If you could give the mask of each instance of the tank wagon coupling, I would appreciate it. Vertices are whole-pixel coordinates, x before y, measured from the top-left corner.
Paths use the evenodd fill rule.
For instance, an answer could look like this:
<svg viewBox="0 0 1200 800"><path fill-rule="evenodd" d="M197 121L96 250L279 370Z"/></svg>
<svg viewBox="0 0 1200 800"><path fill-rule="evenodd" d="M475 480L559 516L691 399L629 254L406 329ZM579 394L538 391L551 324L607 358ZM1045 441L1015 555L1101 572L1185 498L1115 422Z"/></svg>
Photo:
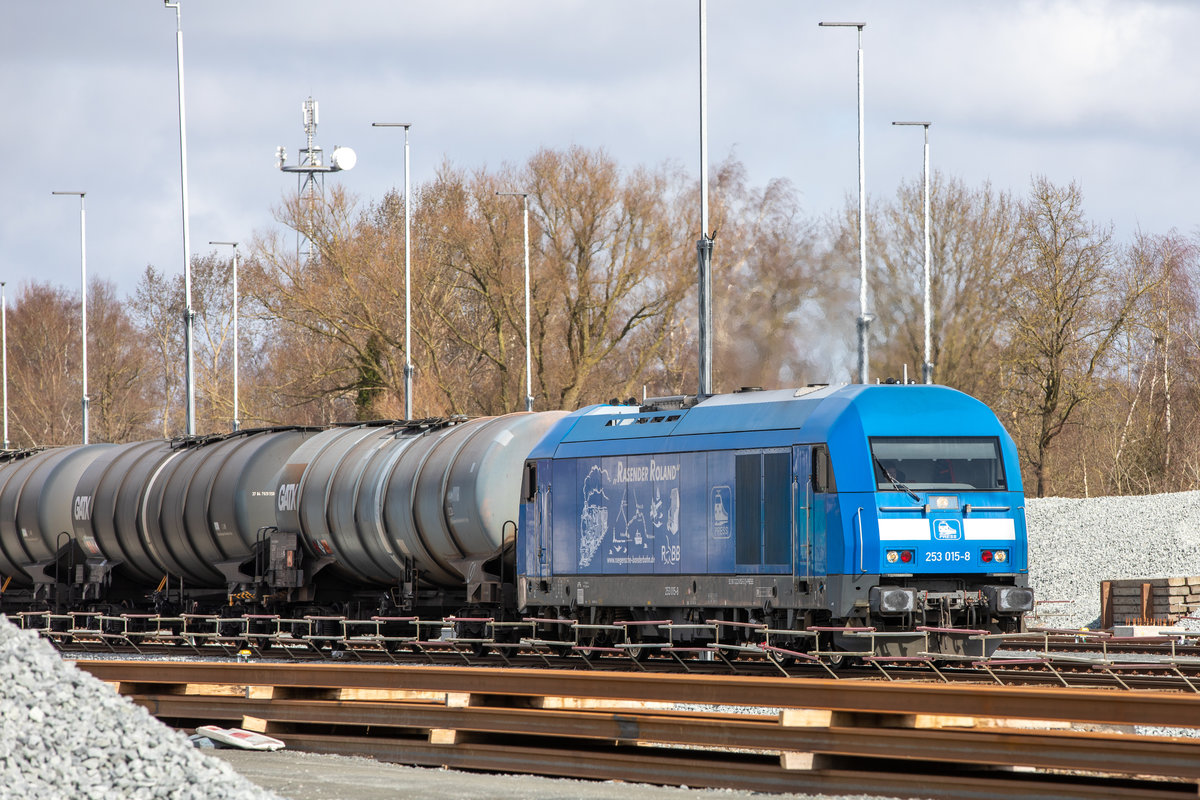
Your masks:
<svg viewBox="0 0 1200 800"><path fill-rule="evenodd" d="M518 606L533 615L582 621L598 629L621 620L668 620L673 638L713 623L796 631L794 646L804 648L814 630L865 629L901 633L923 627L965 627L997 633L1017 630L1033 602L1028 575L1023 493L1015 445L994 414L980 401L944 386L816 386L780 391L746 390L732 394L589 407L560 420L527 459L517 548Z"/></svg>

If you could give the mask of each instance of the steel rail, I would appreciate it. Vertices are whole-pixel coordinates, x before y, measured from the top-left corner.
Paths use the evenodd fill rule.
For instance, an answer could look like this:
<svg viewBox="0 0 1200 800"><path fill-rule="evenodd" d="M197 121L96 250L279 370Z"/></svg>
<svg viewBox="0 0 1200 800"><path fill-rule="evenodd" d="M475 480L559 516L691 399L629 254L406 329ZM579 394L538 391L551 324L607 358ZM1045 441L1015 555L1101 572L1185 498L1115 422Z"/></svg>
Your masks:
<svg viewBox="0 0 1200 800"><path fill-rule="evenodd" d="M881 678L891 681L993 682L1000 685L1052 685L1073 688L1090 687L1174 691L1186 690L1200 693L1200 674L1187 675L1171 662L1140 662L1136 664L1105 660L1056 662L1046 656L1032 659L996 658L975 663L963 662L938 667L909 662L874 661L870 666L848 665L836 671L837 678ZM355 653L352 663L497 667L584 669L600 671L630 671L636 668L630 657L600 659L527 652L466 657L463 653L449 650L439 653L427 651L407 659ZM830 670L814 663L801 662L786 668L767 658L730 661L683 661L651 655L646 661L635 663L639 671L722 675L779 676L782 671L789 677L825 676ZM258 653L256 659L269 663L330 663L330 657L311 650L277 655ZM61 649L65 658L87 659L101 653L106 656L135 655L130 648L107 647L103 650ZM140 645L135 654L144 657L179 655L180 645ZM217 652L211 649L191 653L200 660L237 657L236 647Z"/></svg>
<svg viewBox="0 0 1200 800"><path fill-rule="evenodd" d="M197 683L303 687L401 689L518 696L556 696L729 705L825 709L871 713L918 714L1064 720L1087 723L1125 725L1200 726L1200 695L1151 691L896 682L875 682L821 679L633 673L358 664L265 664L261 663L78 661L76 665L103 680L142 683Z"/></svg>
<svg viewBox="0 0 1200 800"><path fill-rule="evenodd" d="M282 727L273 734L288 738L306 733L304 726L370 727L373 737L424 736L434 729L491 735L497 745L511 736L542 736L627 743L648 742L692 747L729 748L925 761L935 754L937 761L972 765L1021 766L1048 769L1200 779L1200 742L1113 734L1011 730L781 726L776 716L649 711L577 711L476 707L455 708L431 704L369 701L271 700L203 696L135 695L130 697L158 718L207 724L220 719L241 725L245 715Z"/></svg>

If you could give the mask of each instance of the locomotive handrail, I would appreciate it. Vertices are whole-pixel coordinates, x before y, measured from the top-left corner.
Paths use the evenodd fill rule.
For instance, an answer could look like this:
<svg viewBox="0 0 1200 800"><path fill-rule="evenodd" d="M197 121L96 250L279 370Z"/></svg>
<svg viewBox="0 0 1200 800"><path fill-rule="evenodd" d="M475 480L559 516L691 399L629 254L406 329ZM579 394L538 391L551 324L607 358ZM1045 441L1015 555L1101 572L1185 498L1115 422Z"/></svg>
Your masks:
<svg viewBox="0 0 1200 800"><path fill-rule="evenodd" d="M855 517L858 536L858 544L859 566L860 573L866 573L863 563L863 559L865 555L865 549L862 522L862 513L864 509L861 505L857 511Z"/></svg>
<svg viewBox="0 0 1200 800"><path fill-rule="evenodd" d="M924 512L928 509L923 504L918 506L880 506L878 511L887 512L910 512L908 511Z"/></svg>

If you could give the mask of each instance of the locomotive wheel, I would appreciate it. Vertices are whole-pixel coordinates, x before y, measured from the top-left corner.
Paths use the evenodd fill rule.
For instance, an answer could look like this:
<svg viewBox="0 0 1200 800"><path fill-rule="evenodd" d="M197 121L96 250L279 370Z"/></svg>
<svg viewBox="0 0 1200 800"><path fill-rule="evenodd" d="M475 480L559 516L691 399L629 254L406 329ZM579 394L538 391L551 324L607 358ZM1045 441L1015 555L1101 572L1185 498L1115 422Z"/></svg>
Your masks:
<svg viewBox="0 0 1200 800"><path fill-rule="evenodd" d="M639 643L625 648L626 654L638 663L643 663L647 661L653 648L644 647Z"/></svg>

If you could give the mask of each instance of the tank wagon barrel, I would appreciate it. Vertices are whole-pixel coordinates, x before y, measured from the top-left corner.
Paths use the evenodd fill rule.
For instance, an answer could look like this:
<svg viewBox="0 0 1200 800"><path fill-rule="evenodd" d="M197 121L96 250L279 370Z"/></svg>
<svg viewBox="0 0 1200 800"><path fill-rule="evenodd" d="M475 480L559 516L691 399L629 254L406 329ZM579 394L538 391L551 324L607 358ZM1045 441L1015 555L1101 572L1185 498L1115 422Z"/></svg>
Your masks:
<svg viewBox="0 0 1200 800"><path fill-rule="evenodd" d="M288 548L303 547L303 554L291 549L293 570L303 562L307 577L295 575L294 585L307 586L323 572L343 581L380 587L399 585L407 574L417 573L425 585L452 589L479 581L484 564L500 555L506 540L515 536L523 463L531 448L563 414L557 411L486 418L434 420L403 424L378 424L327 430L311 438L293 452L279 473L276 489L278 546L272 546L272 565L285 570Z"/></svg>
<svg viewBox="0 0 1200 800"><path fill-rule="evenodd" d="M64 544L59 537L72 530L72 519L80 510L63 500L70 497L79 478L95 459L114 449L114 445L96 444L61 448L36 452L0 465L0 574L23 586L47 581L44 568L54 560L56 551Z"/></svg>
<svg viewBox="0 0 1200 800"><path fill-rule="evenodd" d="M284 459L309 433L300 429L250 431L220 438L183 443L155 441L116 446L95 459L80 478L73 492L74 535L90 561L89 583L107 581L112 570L135 587L157 584L167 575L196 587L224 588L231 568L249 558L257 529L274 523L273 480Z"/></svg>

